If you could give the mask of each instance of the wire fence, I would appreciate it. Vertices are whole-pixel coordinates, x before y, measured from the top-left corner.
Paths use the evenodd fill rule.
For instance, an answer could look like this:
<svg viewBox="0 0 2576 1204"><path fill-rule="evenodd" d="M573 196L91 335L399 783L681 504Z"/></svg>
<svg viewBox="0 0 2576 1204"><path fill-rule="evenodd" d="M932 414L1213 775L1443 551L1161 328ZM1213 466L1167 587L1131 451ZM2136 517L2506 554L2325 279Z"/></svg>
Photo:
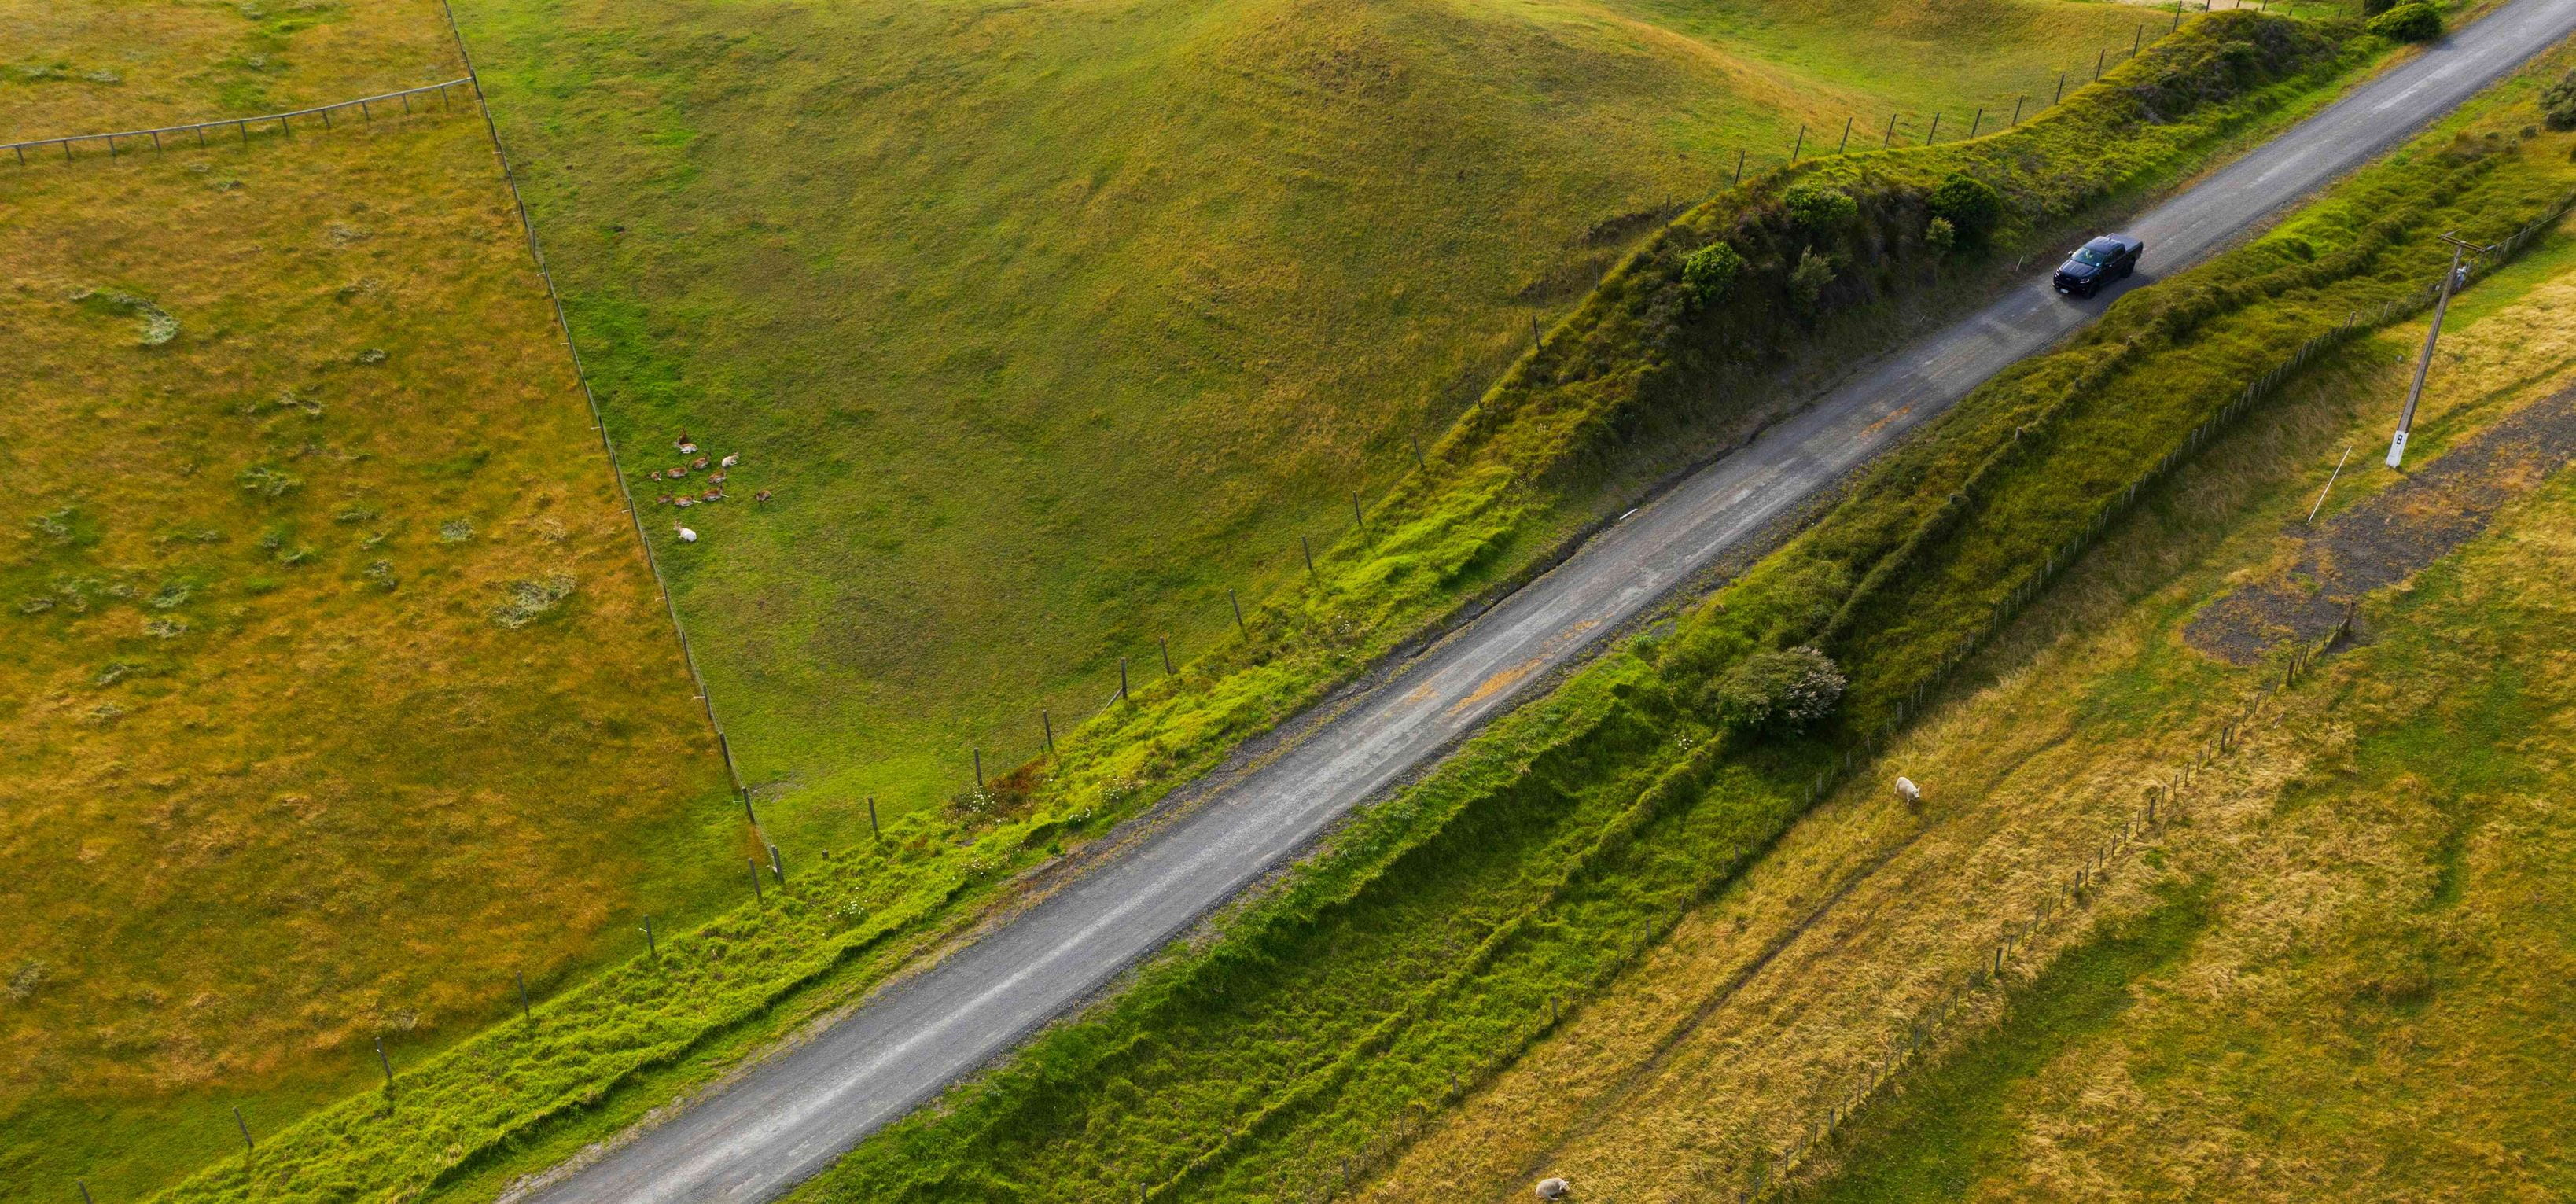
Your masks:
<svg viewBox="0 0 2576 1204"><path fill-rule="evenodd" d="M1750 1180L1735 1198L1748 1201L1763 1200L1784 1184L1890 1082L1916 1063L1956 1026L1952 1024L1976 998L2003 990L2005 969L2082 903L2121 856L2158 835L2187 804L2191 788L2205 771L2242 746L2243 735L2271 701L2295 683L2320 657L2349 635L2354 612L2350 610L2323 638L2296 648L2282 661L2279 676L2257 691L2198 748L2149 789L2144 804L2123 818L2118 827L2097 841L2071 873L2064 875L2026 919L2009 925L1972 967L1930 1006L1922 1011L1865 1067L1863 1072L1789 1147L1751 1166Z"/></svg>
<svg viewBox="0 0 2576 1204"><path fill-rule="evenodd" d="M433 98L440 109L450 107L449 89L471 89L471 79L459 79L288 112L138 130L76 135L1 144L0 149L12 152L19 166L28 166L30 150L49 159L49 149L59 149L66 163L76 158L76 148L87 145L102 147L110 159L147 148L158 153L176 142L184 146L191 137L198 148L210 145L209 134L236 138L246 146L254 136L291 136L295 119L304 119L308 125L317 118L326 131L334 127L333 114L356 110L361 122L372 122L379 106L411 115L417 98Z"/></svg>
<svg viewBox="0 0 2576 1204"><path fill-rule="evenodd" d="M2111 857L2129 848L2142 833L2161 827L2199 772L2237 746L2237 738L2265 702L2296 681L2318 657L2348 635L2354 614L2349 610L2333 630L2314 643L2294 648L2283 664L2280 678L2251 700L2237 718L2222 724L2209 743L2153 790L2145 807L2090 855L2087 861L2031 920L2005 933L1985 960L1874 1062L1846 1097L1834 1105L1793 1146L1756 1167L1747 1199L1757 1199L1797 1168L1891 1078L1914 1061L1972 994L1995 985L2007 959L2028 947L2031 937L2085 889ZM1915 711L2145 495L2322 353L2363 333L2413 315L2434 304L2442 285L2437 283L2360 313L2306 341L2288 358L2255 378L2231 401L2195 427L2149 470L2103 504L2078 532L2049 553L2038 570L2001 600L1978 630L1895 706L1893 715L1811 785L1810 803L1869 761ZM2492 254L2466 271L2470 280L2494 272L2576 209L2576 193L2570 195L2496 245Z"/></svg>
<svg viewBox="0 0 2576 1204"><path fill-rule="evenodd" d="M2000 95L1992 105L1974 107L1964 125L1954 113L1935 110L1930 113L1891 112L1882 123L1874 114L1865 124L1858 114L1849 115L1842 126L1800 123L1785 156L1774 158L1778 151L1767 151L1761 160L1751 159L1751 147L1742 147L1726 188L1742 183L1749 168L1756 173L1776 165L1793 165L1808 159L1936 144L1946 128L1955 143L2014 127L2061 104L2069 92L2099 80L2109 71L2138 57L2148 45L2146 35L2172 33L2186 15L2253 8L2262 13L2279 6L2285 16L2297 15L2286 0L2199 0L2172 6L2172 20L2142 22L2136 28L2130 48L2100 47L2094 64L2075 64L2029 91L2015 94L2008 105ZM2122 54L2117 60L2108 56L2116 49ZM2034 103L2044 94L2046 103Z"/></svg>

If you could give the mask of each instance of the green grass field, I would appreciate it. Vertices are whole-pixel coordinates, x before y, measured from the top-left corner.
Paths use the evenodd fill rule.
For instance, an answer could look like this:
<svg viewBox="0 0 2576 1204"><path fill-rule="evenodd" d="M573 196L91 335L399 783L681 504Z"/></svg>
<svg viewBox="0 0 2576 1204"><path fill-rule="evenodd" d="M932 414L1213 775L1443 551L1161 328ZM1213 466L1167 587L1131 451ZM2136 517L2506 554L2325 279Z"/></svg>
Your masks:
<svg viewBox="0 0 2576 1204"><path fill-rule="evenodd" d="M639 490L682 434L744 458L721 505L687 512L702 541L668 558L734 749L783 845L834 847L854 835L861 794L916 809L969 786L971 749L1012 764L1036 751L1042 707L1062 730L1103 704L1124 656L1140 681L1160 677L1159 635L1186 661L1230 632L1229 588L1251 603L1301 573L1299 535L1324 543L1348 525L1353 491L1377 497L1470 399L1636 237L1727 180L1740 145L1777 162L1799 127L1939 105L1958 122L2133 39L2131 9L2028 1L1947 5L1937 15L1873 4L1742 6L1731 23L1642 4L1128 0L1034 7L978 3L697 6L469 1L460 7Z"/></svg>
<svg viewBox="0 0 2576 1204"><path fill-rule="evenodd" d="M464 106L198 150L0 166L1 467L15 498L0 545L0 752L11 764L0 816L0 1200L68 1200L80 1176L102 1200L131 1199L238 1148L232 1106L262 1135L372 1083L379 1036L396 1066L413 1065L512 1008L515 973L542 999L626 953L639 913L677 922L730 905L740 889L738 826L714 745L521 238L479 116ZM74 66L71 79L32 78L0 56L0 128L31 135L121 129L356 96L462 74L436 3L301 7L8 1L6 57Z"/></svg>

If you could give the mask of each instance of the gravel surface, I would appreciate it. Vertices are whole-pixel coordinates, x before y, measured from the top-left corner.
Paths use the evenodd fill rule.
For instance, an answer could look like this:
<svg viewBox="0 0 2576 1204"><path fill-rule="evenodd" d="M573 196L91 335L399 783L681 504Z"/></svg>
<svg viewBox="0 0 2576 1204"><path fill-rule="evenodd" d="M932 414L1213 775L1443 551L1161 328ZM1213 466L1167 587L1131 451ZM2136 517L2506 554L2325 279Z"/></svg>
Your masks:
<svg viewBox="0 0 2576 1204"><path fill-rule="evenodd" d="M2437 461L2306 532L2294 563L2279 577L2243 586L2207 607L2185 628L2185 639L2193 648L2233 664L2253 664L2275 645L2314 642L2333 629L2354 603L2369 593L2404 581L2485 529L2503 505L2576 457L2576 388L2529 405L2457 447Z"/></svg>

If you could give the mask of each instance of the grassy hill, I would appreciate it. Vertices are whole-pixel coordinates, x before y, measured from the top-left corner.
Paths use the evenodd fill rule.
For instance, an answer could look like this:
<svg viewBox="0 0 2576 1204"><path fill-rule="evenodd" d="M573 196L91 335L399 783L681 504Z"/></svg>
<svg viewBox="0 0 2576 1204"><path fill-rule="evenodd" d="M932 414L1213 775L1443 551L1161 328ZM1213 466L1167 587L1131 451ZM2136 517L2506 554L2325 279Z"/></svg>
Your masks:
<svg viewBox="0 0 2576 1204"><path fill-rule="evenodd" d="M858 795L920 808L968 787L972 748L1013 763L1037 750L1042 707L1061 730L1110 695L1122 656L1142 681L1161 675L1158 636L1184 661L1232 631L1229 589L1250 602L1303 572L1297 541L1346 528L1355 491L1375 498L1466 403L1634 238L1728 179L1742 145L1776 162L1797 132L1904 110L1993 111L2135 34L2131 9L2025 0L1921 6L1278 0L708 6L471 0L460 8L636 483L673 465L679 435L745 457L719 506L688 511L703 540L667 559L735 751L783 844L838 846L862 829Z"/></svg>
<svg viewBox="0 0 2576 1204"><path fill-rule="evenodd" d="M530 262L479 117L456 110L170 154L0 168L1 470L14 499L0 543L0 753L11 766L0 801L0 1200L64 1200L81 1175L101 1200L128 1199L238 1147L232 1105L264 1136L314 1105L369 1085L379 1035L402 1066L514 1007L514 973L541 999L628 943L639 913L701 914L740 890L736 807ZM14 38L0 67L0 127L31 135L128 128L358 95L461 75L437 5L180 6L8 1L0 13ZM29 78L25 64L68 64L72 79Z"/></svg>

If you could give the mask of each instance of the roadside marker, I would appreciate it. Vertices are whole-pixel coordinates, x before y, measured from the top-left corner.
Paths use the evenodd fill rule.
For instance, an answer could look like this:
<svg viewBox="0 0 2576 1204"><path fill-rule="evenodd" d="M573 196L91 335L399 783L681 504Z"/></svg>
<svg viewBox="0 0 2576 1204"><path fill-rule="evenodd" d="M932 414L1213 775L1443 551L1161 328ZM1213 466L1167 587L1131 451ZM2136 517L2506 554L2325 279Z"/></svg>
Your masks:
<svg viewBox="0 0 2576 1204"><path fill-rule="evenodd" d="M2307 517L2306 522L2312 524L2329 492L2349 458L2353 446L2348 444L2329 479Z"/></svg>

